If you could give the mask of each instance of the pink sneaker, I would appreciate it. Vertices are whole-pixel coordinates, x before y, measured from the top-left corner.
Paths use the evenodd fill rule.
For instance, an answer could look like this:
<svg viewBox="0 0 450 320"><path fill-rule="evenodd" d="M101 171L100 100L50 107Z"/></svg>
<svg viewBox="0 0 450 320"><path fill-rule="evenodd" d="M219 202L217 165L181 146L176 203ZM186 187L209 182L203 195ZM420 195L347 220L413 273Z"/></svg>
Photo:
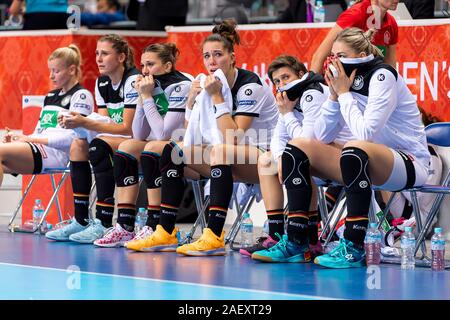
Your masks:
<svg viewBox="0 0 450 320"><path fill-rule="evenodd" d="M108 232L101 238L95 241L94 240L94 245L101 247L119 247L124 246L125 243L133 239L135 235L134 232L129 232L124 229L118 224L116 224L114 228L113 228Z"/></svg>
<svg viewBox="0 0 450 320"><path fill-rule="evenodd" d="M133 239L125 243L124 246L127 247L127 243L133 241L137 241L148 237L154 233L152 232L154 232L152 228L146 225L137 233Z"/></svg>
<svg viewBox="0 0 450 320"><path fill-rule="evenodd" d="M269 236L265 237L261 237L258 239L256 244L252 246L244 248L241 248L239 251L240 254L251 257L253 252L254 252L267 249L273 246L279 242L277 241L276 241Z"/></svg>
<svg viewBox="0 0 450 320"><path fill-rule="evenodd" d="M323 251L324 253L323 247L320 241L316 241L318 242L315 244L309 244L309 248L312 256L314 258L323 254Z"/></svg>

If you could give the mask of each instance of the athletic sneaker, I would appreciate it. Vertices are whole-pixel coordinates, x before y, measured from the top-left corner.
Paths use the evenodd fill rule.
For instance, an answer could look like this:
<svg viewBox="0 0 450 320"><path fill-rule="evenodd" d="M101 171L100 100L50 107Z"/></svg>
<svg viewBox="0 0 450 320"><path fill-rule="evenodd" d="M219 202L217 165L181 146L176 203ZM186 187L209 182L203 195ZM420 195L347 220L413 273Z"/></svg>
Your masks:
<svg viewBox="0 0 450 320"><path fill-rule="evenodd" d="M122 228L120 224L116 223L115 227L111 229L101 238L94 241L94 245L101 247L110 247L108 248L117 247L122 247L127 242L133 239L135 235L134 232L130 232Z"/></svg>
<svg viewBox="0 0 450 320"><path fill-rule="evenodd" d="M280 239L277 244L268 249L257 251L252 254L252 259L267 262L282 262L303 263L311 261L311 254L309 250L309 246L307 244L303 245L296 244L296 243L288 240L288 237L285 233Z"/></svg>
<svg viewBox="0 0 450 320"><path fill-rule="evenodd" d="M137 241L148 237L154 232L152 228L148 226L144 226L137 234L136 233L133 239L125 243L124 246L126 247L128 243L132 242L133 241Z"/></svg>
<svg viewBox="0 0 450 320"><path fill-rule="evenodd" d="M416 217L412 217L408 219L401 217L402 218L393 219L391 223L394 226L385 234L384 239L384 245L393 247L395 242L400 239L401 235L404 233L405 227L411 227L414 229L416 225L415 218Z"/></svg>
<svg viewBox="0 0 450 320"><path fill-rule="evenodd" d="M342 238L336 248L330 252L321 256L315 258L314 263L325 267L332 268L342 268L361 267L365 266L365 252L363 248L357 248L352 242Z"/></svg>
<svg viewBox="0 0 450 320"><path fill-rule="evenodd" d="M107 228L102 225L100 220L98 219L91 219L90 218L88 227L80 232L70 235L69 238L72 241L80 243L88 244L92 243L96 240L102 238L105 234L110 228Z"/></svg>
<svg viewBox="0 0 450 320"><path fill-rule="evenodd" d="M259 251L270 248L271 247L275 245L278 241L275 240L269 236L265 237L262 237L258 238L257 243L254 245L249 247L243 248L242 247L239 251L240 254L250 257L254 252Z"/></svg>
<svg viewBox="0 0 450 320"><path fill-rule="evenodd" d="M69 224L64 225L60 228L50 231L48 231L45 235L47 239L58 241L70 241L69 236L78 232L82 231L87 228L87 226L83 226L77 222L75 218L72 218Z"/></svg>
<svg viewBox="0 0 450 320"><path fill-rule="evenodd" d="M177 248L176 251L177 253L182 254L189 256L213 256L224 255L226 254L225 247L224 236L225 232L223 230L220 237L216 236L213 231L209 228L204 228L203 232L200 238L196 241L192 243L183 245Z"/></svg>
<svg viewBox="0 0 450 320"><path fill-rule="evenodd" d="M170 235L161 225L157 225L155 230L152 234L145 238L138 240L134 241L130 241L126 243L126 248L137 251L150 252L174 252L178 245L178 236L177 238L178 229L174 227L174 229Z"/></svg>
<svg viewBox="0 0 450 320"><path fill-rule="evenodd" d="M309 249L313 258L314 258L323 254L324 252L324 250L321 242L318 240L316 244L309 244Z"/></svg>

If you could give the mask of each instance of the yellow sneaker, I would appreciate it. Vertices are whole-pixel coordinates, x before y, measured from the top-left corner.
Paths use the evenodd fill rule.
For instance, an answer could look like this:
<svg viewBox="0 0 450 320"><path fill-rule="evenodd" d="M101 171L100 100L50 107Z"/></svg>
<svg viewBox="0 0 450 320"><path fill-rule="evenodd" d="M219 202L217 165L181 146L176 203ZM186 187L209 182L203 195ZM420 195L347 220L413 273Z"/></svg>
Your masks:
<svg viewBox="0 0 450 320"><path fill-rule="evenodd" d="M137 251L150 252L160 251L165 252L174 252L178 245L178 240L177 235L178 229L174 228L171 235L160 225L156 225L156 231L149 236L143 239L130 241L131 242L126 243L126 248Z"/></svg>
<svg viewBox="0 0 450 320"><path fill-rule="evenodd" d="M176 250L177 253L186 255L191 256L209 256L226 255L224 237L224 232L223 230L220 238L215 235L210 228L204 228L202 236L196 241L190 244L186 244L179 247Z"/></svg>

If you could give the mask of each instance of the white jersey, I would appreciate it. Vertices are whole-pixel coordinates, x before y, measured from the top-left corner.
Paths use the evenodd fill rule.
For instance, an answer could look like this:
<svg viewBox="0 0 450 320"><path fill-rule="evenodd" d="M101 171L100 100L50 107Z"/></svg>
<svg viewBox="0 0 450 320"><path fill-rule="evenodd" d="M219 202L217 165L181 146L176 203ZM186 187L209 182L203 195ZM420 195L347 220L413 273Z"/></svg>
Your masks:
<svg viewBox="0 0 450 320"><path fill-rule="evenodd" d="M364 74L356 76L350 92L340 95L337 103L327 102L326 109L328 113L324 122L335 123L335 129L331 126L327 129L318 127L315 133L330 137L330 133L343 123L347 124L352 134L359 140L364 140L382 144L393 149L402 151L413 156L424 165L428 166L430 159L430 154L427 147L424 126L415 99L407 87L402 77L390 66L373 61L373 67Z"/></svg>
<svg viewBox="0 0 450 320"><path fill-rule="evenodd" d="M270 144L270 140L273 134L273 131L276 125L279 114L275 99L271 90L255 73L242 69L237 69L236 79L231 90L233 101L233 117L240 115L254 117L251 126L246 132L247 142L250 144L268 149Z"/></svg>
<svg viewBox="0 0 450 320"><path fill-rule="evenodd" d="M152 94L153 98L149 99L137 104L136 112L133 121L133 138L141 140L157 140L161 141L170 139L173 131L184 127L185 107L191 84L191 80L180 72L174 71L167 74L158 76L154 76L155 80L156 86Z"/></svg>
<svg viewBox="0 0 450 320"><path fill-rule="evenodd" d="M62 128L58 123L57 118L60 113L67 113L70 111L76 112L86 116L92 113L94 106L94 100L92 95L88 90L84 89L81 85L77 84L66 93L61 94L61 89L54 90L48 93L44 100L44 104L40 114L39 121L32 136L33 137L44 137L48 138L48 146L50 147L59 149L65 152L69 152L72 141L76 136L74 130Z"/></svg>
<svg viewBox="0 0 450 320"><path fill-rule="evenodd" d="M135 109L137 104L138 94L134 87L136 79L140 73L136 68L132 68L125 71L121 80L118 86L113 86L111 80L108 76L101 76L96 80L95 91L95 95L96 103L99 109L102 109L106 108L109 116L115 123L120 124L123 122L123 112L125 108Z"/></svg>

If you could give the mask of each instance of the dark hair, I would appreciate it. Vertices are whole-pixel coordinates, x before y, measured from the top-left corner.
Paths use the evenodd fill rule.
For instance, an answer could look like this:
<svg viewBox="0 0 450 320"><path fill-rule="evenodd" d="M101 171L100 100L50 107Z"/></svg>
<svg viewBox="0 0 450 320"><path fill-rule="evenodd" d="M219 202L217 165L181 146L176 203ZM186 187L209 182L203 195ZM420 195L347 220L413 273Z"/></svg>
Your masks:
<svg viewBox="0 0 450 320"><path fill-rule="evenodd" d="M223 43L224 47L230 52L234 52L234 45L240 45L240 38L236 30L237 25L234 19L225 19L219 24L214 27L212 31L212 34L207 37L203 42L202 46L207 42L219 42Z"/></svg>
<svg viewBox="0 0 450 320"><path fill-rule="evenodd" d="M273 77L272 79L273 72L274 72L279 69L284 67L288 67L290 69L297 75L301 72L305 72L304 73L308 72L304 64L297 59L296 57L288 55L282 55L274 59L270 64L268 68L268 75L271 81L273 82Z"/></svg>
<svg viewBox="0 0 450 320"><path fill-rule="evenodd" d="M117 10L120 10L121 9L121 5L119 1L117 0L107 0L107 3L109 7L113 7Z"/></svg>
<svg viewBox="0 0 450 320"><path fill-rule="evenodd" d="M129 69L135 67L133 51L126 40L116 34L109 34L101 37L98 41L98 42L102 42L106 41L111 43L114 50L119 54L124 53L126 57L124 64L125 69Z"/></svg>
<svg viewBox="0 0 450 320"><path fill-rule="evenodd" d="M179 55L179 50L174 43L156 43L148 46L143 50L143 53L150 52L156 53L158 57L162 62L164 64L168 62L172 62L172 67L171 71L175 70L175 64Z"/></svg>

